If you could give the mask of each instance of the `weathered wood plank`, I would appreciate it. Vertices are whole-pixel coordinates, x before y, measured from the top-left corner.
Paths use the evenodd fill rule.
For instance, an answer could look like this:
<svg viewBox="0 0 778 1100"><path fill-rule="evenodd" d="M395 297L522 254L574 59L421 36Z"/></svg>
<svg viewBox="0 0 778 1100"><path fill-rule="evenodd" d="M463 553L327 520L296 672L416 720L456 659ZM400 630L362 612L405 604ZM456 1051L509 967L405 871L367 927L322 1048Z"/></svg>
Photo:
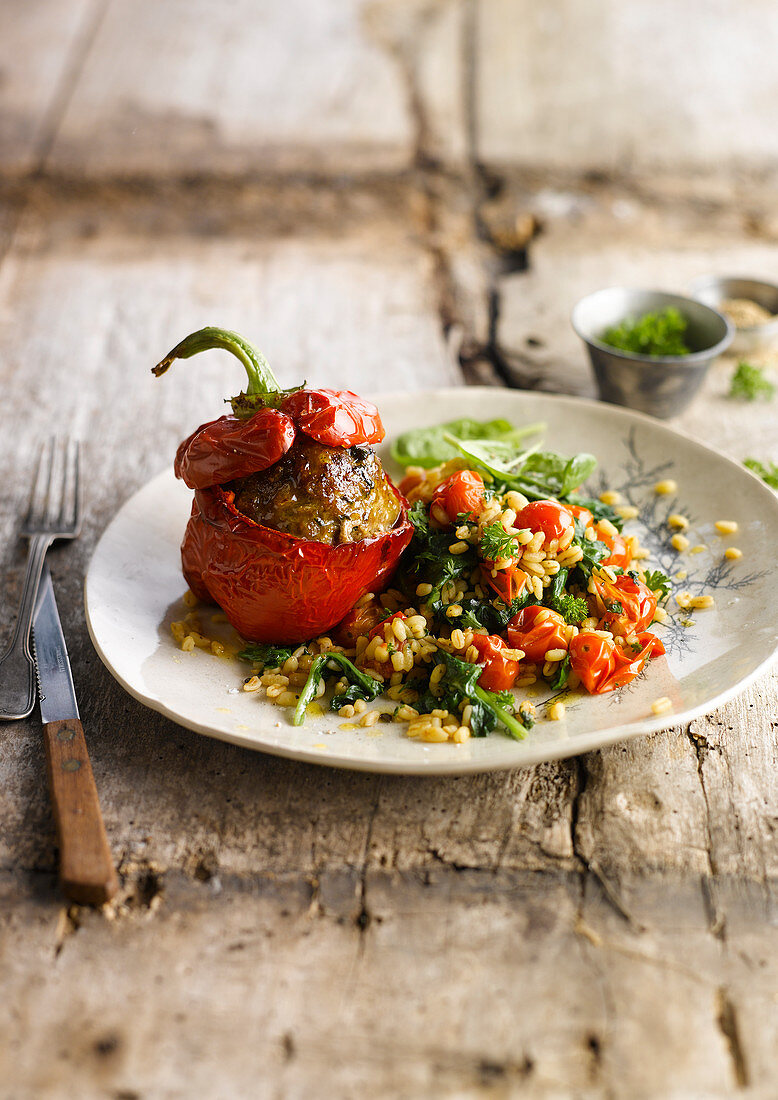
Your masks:
<svg viewBox="0 0 778 1100"><path fill-rule="evenodd" d="M79 928L30 895L4 900L5 930L0 968L6 992L3 1034L16 1052L6 1082L21 1095L57 1096L79 1081L80 1096L104 1095L104 1090L173 1095L183 1077L199 1095L213 1095L228 1082L234 1094L319 1096L322 1080L336 1094L351 1097L368 1087L378 1096L471 1095L585 1096L732 1095L745 1079L758 1089L774 1081L767 1045L776 1012L767 1005L775 973L755 974L756 957L744 959L709 933L702 896L693 881L674 877L635 881L631 894L645 930L630 928L604 901L596 885L582 894L577 876L440 869L424 875L372 872L365 881L369 919L356 923L347 908L320 902L335 893L324 875L316 887L289 876L204 883L170 875L162 892L110 925L95 914L79 913ZM753 899L741 894L737 906L742 942L753 927ZM742 1036L733 1052L731 1006ZM768 943L760 920L757 927L763 952Z"/></svg>
<svg viewBox="0 0 778 1100"><path fill-rule="evenodd" d="M400 68L364 29L366 4L362 0L334 3L329 0L300 0L282 5L261 5L245 0L215 5L205 0L178 0L167 4L122 0L111 4L87 59L56 140L50 165L85 175L215 173L219 175L249 171L378 171L406 169L413 157L413 123Z"/></svg>
<svg viewBox="0 0 778 1100"><path fill-rule="evenodd" d="M77 0L69 4L62 0L8 0L3 6L3 31L0 37L0 72L2 76L2 99L0 103L0 171L5 174L21 174L37 167L49 141L58 109L65 105L57 99L70 90L65 86L71 69L81 62L79 46L89 28L95 6L92 0Z"/></svg>
<svg viewBox="0 0 778 1100"><path fill-rule="evenodd" d="M53 569L108 831L123 874L121 901L109 916L60 909L39 731L33 719L0 738L0 981L0 1040L13 1051L13 1096L174 1095L184 1078L192 1092L280 1097L321 1095L321 1081L336 1095L593 1097L730 1096L745 1083L769 1096L775 1085L775 964L776 683L773 675L706 720L574 760L509 774L432 781L341 773L257 755L183 731L124 696L93 653L82 622L81 577L98 534L124 498L166 463L186 426L210 416L239 370L216 353L154 382L147 367L187 329L217 319L259 338L286 383L304 374L359 389L418 388L458 380L441 335L441 273L426 248L392 217L341 214L306 235L293 232L292 204L283 205L283 232L248 233L255 192L235 190L240 217L211 236L189 237L193 209L154 217L152 204L119 196L116 207L76 198L61 207L33 201L0 275L4 397L0 427L16 446L0 453L0 531L5 548L4 607L18 584L21 554L11 537L37 439L58 424L74 425L91 438L87 526L78 545L54 552Z"/></svg>

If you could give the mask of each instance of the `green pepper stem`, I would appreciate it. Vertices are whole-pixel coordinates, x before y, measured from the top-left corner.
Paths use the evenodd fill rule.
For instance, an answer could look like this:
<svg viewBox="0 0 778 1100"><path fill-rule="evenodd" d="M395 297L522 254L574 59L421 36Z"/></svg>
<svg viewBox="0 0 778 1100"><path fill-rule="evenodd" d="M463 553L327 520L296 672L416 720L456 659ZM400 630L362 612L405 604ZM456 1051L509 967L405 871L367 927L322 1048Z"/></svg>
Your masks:
<svg viewBox="0 0 778 1100"><path fill-rule="evenodd" d="M175 347L151 370L157 378L166 372L176 358L185 359L205 350L217 348L231 352L242 362L247 373L249 381L247 394L266 394L278 391L280 386L266 358L237 333L215 327L206 327L187 336Z"/></svg>

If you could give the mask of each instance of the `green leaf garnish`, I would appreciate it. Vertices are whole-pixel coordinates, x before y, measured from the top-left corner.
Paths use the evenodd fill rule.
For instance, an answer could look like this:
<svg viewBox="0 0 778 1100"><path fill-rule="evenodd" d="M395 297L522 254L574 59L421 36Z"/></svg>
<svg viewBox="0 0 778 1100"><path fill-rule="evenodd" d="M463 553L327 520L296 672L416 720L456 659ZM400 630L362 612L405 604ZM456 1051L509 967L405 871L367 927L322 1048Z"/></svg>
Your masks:
<svg viewBox="0 0 778 1100"><path fill-rule="evenodd" d="M745 458L744 465L758 475L767 485L778 491L778 463L770 462L764 463L754 458Z"/></svg>
<svg viewBox="0 0 778 1100"><path fill-rule="evenodd" d="M732 377L728 397L747 401L764 400L772 400L776 392L776 386L765 377L763 368L748 363L740 360Z"/></svg>
<svg viewBox="0 0 778 1100"><path fill-rule="evenodd" d="M647 571L644 573L646 586L654 592L660 592L660 598L662 599L671 593L671 583L669 578L662 571L656 570L654 571Z"/></svg>
<svg viewBox="0 0 778 1100"><path fill-rule="evenodd" d="M479 543L479 550L481 555L485 560L494 562L499 559L514 558L519 554L519 547L515 537L507 532L499 522L494 522L483 529Z"/></svg>

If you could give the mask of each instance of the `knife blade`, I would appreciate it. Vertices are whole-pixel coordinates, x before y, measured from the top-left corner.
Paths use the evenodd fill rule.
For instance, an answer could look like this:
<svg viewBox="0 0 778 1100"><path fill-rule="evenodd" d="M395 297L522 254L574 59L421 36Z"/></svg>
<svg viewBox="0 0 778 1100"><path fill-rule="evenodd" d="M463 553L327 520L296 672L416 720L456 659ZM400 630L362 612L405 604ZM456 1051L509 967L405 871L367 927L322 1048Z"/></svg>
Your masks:
<svg viewBox="0 0 778 1100"><path fill-rule="evenodd" d="M118 882L106 834L78 708L67 649L60 621L48 564L43 565L33 627L33 646L46 752L49 787L60 847L60 879L66 896L83 904L102 905L116 893Z"/></svg>
<svg viewBox="0 0 778 1100"><path fill-rule="evenodd" d="M44 724L63 719L80 719L67 649L60 621L48 565L44 562L40 581L33 625L33 646L38 682L41 717Z"/></svg>

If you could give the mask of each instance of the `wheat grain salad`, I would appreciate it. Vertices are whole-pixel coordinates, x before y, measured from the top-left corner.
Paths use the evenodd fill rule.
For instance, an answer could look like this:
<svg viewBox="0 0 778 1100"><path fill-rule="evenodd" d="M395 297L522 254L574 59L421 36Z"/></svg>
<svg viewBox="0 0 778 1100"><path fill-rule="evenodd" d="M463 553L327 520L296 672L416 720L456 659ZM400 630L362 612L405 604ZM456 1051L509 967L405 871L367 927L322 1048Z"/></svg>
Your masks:
<svg viewBox="0 0 778 1100"><path fill-rule="evenodd" d="M406 469L400 486L415 533L387 590L365 593L340 623L304 645L245 644L238 655L251 666L242 688L290 709L295 725L330 708L343 718L343 728L372 727L378 722L401 722L408 737L426 742L462 742L497 731L521 740L535 721L535 707L521 692L542 681L558 691L605 693L631 682L665 647L650 627L664 622L671 583L665 575L650 568L637 536L623 530L637 510L607 490L594 500L580 490L597 465L592 454L565 456L526 444L543 426L514 427L501 419L484 423L462 420L400 436L391 447L394 459ZM177 622L173 629L181 647L207 649L209 640ZM565 707L558 698L547 708L550 720L564 721Z"/></svg>

